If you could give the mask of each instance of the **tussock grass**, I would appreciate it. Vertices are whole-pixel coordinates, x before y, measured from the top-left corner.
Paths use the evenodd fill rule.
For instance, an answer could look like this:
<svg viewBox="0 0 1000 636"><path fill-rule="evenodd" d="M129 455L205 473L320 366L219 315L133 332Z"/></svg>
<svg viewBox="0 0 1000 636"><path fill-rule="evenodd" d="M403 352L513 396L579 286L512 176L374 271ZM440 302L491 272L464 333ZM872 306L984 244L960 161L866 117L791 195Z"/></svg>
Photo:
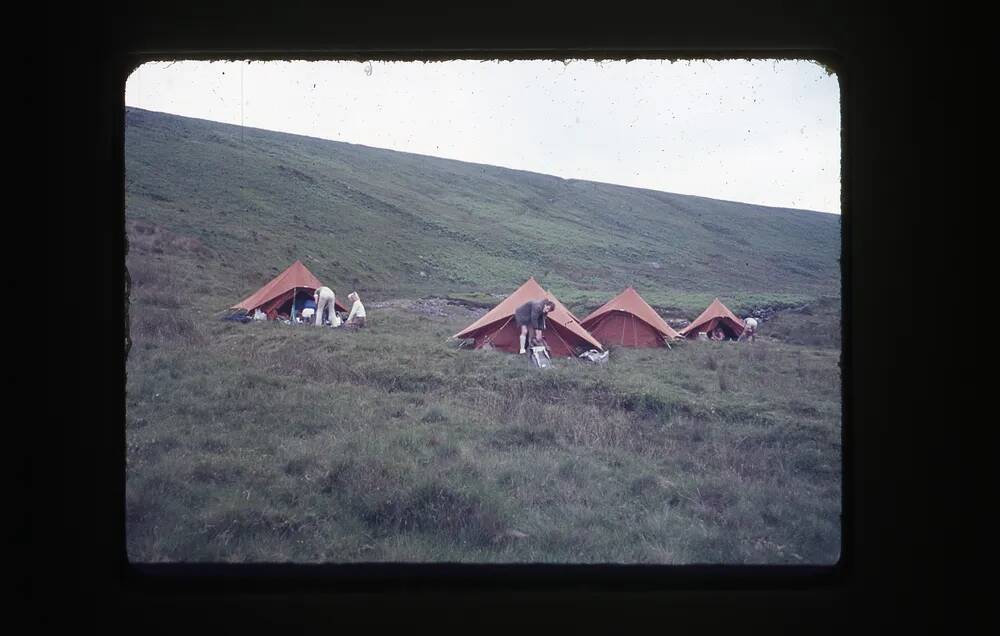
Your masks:
<svg viewBox="0 0 1000 636"><path fill-rule="evenodd" d="M164 342L179 343L183 345L197 345L204 342L204 337L197 325L192 319L182 313L169 309L164 309L162 305L150 307L140 312L133 313L133 319L130 325L133 338L137 336L146 342Z"/></svg>
<svg viewBox="0 0 1000 636"><path fill-rule="evenodd" d="M607 367L558 358L554 369L536 371L521 357L496 352L452 350L443 341L456 325L386 308L370 331L354 334L331 329L267 324L198 323L199 345L149 329L138 311L127 370L127 530L129 557L138 561L315 562L385 561L736 563L829 563L838 559L840 499L840 406L838 352L760 340L756 343L682 343L669 351L615 350ZM136 303L144 314L158 308Z"/></svg>

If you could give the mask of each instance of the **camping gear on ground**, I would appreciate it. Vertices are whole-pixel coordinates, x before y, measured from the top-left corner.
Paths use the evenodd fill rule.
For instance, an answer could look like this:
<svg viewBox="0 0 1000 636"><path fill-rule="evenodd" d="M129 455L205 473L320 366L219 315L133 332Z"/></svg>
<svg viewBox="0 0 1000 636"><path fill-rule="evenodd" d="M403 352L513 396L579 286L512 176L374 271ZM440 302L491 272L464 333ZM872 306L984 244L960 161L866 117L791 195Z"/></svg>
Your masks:
<svg viewBox="0 0 1000 636"><path fill-rule="evenodd" d="M628 287L620 294L590 314L581 321L581 325L605 345L614 345L637 348L669 346L668 342L681 337L632 287Z"/></svg>
<svg viewBox="0 0 1000 636"><path fill-rule="evenodd" d="M595 363L602 364L606 363L609 356L609 351L600 352L595 349L592 349L580 354L579 358Z"/></svg>
<svg viewBox="0 0 1000 636"><path fill-rule="evenodd" d="M717 328L721 328L727 338L738 339L745 329L745 324L716 297L706 310L688 325L680 331L680 335L686 338L700 340L708 338L708 334L714 332ZM705 338L700 335L705 332Z"/></svg>
<svg viewBox="0 0 1000 636"><path fill-rule="evenodd" d="M303 299L294 304L300 308L317 288L321 287L322 283L298 260L258 290L233 307L231 309L243 309L249 312L259 309L266 315L268 320L274 320L281 314L291 315L293 304L297 296ZM337 301L335 305L337 311L347 311L345 307Z"/></svg>
<svg viewBox="0 0 1000 636"><path fill-rule="evenodd" d="M267 318L266 314L258 308L254 310L253 315L253 320L266 320Z"/></svg>
<svg viewBox="0 0 1000 636"><path fill-rule="evenodd" d="M307 320L313 317L315 312L315 308L304 307L301 313L302 318Z"/></svg>
<svg viewBox="0 0 1000 636"><path fill-rule="evenodd" d="M489 344L497 349L516 354L520 352L519 329L514 318L514 311L525 302L549 297L555 304L555 309L546 315L547 328L546 333L550 356L576 356L576 350L593 348L603 350L601 343L579 324L578 319L552 294L543 289L533 278L529 278L524 284L482 317L457 334L453 338L474 340L474 348L482 348Z"/></svg>
<svg viewBox="0 0 1000 636"><path fill-rule="evenodd" d="M246 323L252 321L252 319L247 313L240 311L232 312L222 316L221 320L226 321L233 321L242 323Z"/></svg>
<svg viewBox="0 0 1000 636"><path fill-rule="evenodd" d="M551 366L551 359L548 351L545 346L532 346L530 349L530 356L533 364L539 368L547 368Z"/></svg>

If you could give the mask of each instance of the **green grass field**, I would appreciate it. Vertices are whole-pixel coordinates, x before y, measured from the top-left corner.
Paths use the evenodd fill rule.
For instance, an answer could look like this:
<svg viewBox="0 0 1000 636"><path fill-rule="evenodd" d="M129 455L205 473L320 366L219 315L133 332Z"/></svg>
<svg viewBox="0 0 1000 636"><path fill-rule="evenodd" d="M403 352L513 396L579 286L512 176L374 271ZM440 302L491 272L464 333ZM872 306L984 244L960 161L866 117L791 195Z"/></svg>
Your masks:
<svg viewBox="0 0 1000 636"><path fill-rule="evenodd" d="M129 559L138 562L541 562L829 564L839 559L841 500L839 218L573 181L252 130L242 143L235 127L130 110L126 142L130 352L126 363L126 530ZM671 350L613 350L605 367L559 358L552 370L534 370L523 356L460 349L448 340L531 274L581 317L632 283L667 318L693 318L717 295L739 314L759 307L786 308L764 323L758 343L680 343ZM218 320L220 312L254 291L297 258L342 296L355 287L366 301L371 328L360 332L267 323L240 324Z"/></svg>
<svg viewBox="0 0 1000 636"><path fill-rule="evenodd" d="M839 351L761 340L756 343L682 343L671 350L614 350L606 367L559 358L551 370L533 370L524 358L502 353L459 349L444 339L471 320L467 309L430 317L399 309L370 310L371 328L360 333L273 323L196 322L138 302L133 315L133 344L128 363L127 442L128 551L132 561L313 562L387 561L695 563L833 563L839 556L840 474Z"/></svg>

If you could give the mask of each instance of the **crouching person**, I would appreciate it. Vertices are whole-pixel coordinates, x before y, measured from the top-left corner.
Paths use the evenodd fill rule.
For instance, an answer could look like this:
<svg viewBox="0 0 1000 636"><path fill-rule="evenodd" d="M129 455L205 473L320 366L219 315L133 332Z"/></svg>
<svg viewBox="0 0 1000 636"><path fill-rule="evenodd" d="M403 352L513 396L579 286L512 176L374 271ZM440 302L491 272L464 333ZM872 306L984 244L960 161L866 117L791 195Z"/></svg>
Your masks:
<svg viewBox="0 0 1000 636"><path fill-rule="evenodd" d="M517 308L514 313L516 323L520 330L519 342L520 346L520 354L526 353L526 344L529 335L528 331L530 326L532 331L531 338L532 342L539 341L544 346L542 331L546 328L545 315L555 309L555 303L549 299L540 299L525 303Z"/></svg>
<svg viewBox="0 0 1000 636"><path fill-rule="evenodd" d="M348 299L354 301L349 315L344 325L345 327L358 328L362 328L366 326L366 311L356 291L348 295Z"/></svg>

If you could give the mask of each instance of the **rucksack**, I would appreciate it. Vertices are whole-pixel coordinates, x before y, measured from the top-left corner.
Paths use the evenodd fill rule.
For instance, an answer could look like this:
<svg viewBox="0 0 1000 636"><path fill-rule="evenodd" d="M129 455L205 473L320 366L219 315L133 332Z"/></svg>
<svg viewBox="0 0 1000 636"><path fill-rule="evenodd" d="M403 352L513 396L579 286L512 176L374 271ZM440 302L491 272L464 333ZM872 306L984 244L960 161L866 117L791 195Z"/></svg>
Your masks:
<svg viewBox="0 0 1000 636"><path fill-rule="evenodd" d="M547 348L544 346L533 346L530 348L531 358L534 365L539 368L549 368L551 365L551 360Z"/></svg>

